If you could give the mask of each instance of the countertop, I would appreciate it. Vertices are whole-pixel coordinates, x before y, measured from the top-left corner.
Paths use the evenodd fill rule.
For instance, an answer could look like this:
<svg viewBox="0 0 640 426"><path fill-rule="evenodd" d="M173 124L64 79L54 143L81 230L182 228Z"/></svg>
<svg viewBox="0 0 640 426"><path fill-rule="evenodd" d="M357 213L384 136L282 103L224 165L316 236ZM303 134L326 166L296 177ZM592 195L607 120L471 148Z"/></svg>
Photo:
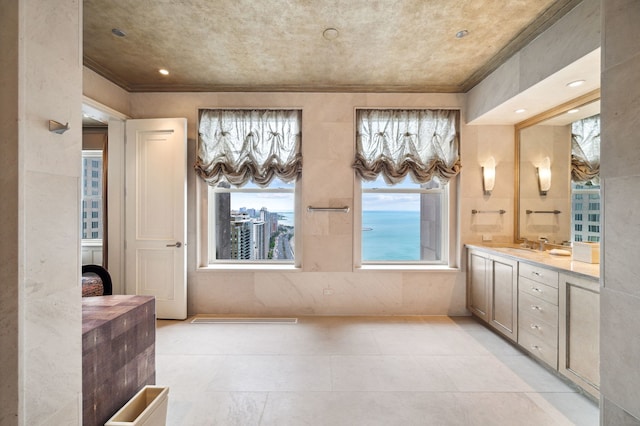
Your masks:
<svg viewBox="0 0 640 426"><path fill-rule="evenodd" d="M549 254L549 250L541 251L520 248L518 244L502 244L498 245L484 244L465 244L466 247L484 252L497 254L501 256L512 258L516 260L531 264L535 264L550 268L559 272L567 272L580 275L591 279L600 277L600 265L582 262L573 260L571 256L561 256Z"/></svg>
<svg viewBox="0 0 640 426"><path fill-rule="evenodd" d="M109 295L103 296L86 297L82 298L83 335L136 309L141 306L148 304L140 315L148 316L150 314L155 320L155 300L154 296L120 295Z"/></svg>

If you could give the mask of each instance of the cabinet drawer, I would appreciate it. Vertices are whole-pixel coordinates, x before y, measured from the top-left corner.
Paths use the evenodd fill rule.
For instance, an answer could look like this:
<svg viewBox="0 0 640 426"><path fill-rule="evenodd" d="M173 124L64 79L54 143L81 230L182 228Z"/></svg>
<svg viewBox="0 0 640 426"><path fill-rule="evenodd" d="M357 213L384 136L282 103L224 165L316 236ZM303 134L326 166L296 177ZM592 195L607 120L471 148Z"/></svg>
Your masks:
<svg viewBox="0 0 640 426"><path fill-rule="evenodd" d="M522 262L520 262L519 269L519 276L526 278L557 288L558 286L558 272L553 271L548 269L537 266Z"/></svg>
<svg viewBox="0 0 640 426"><path fill-rule="evenodd" d="M523 348L555 369L557 369L558 362L557 359L557 345L551 345L534 335L527 332L525 332L521 334L520 333L518 341Z"/></svg>
<svg viewBox="0 0 640 426"><path fill-rule="evenodd" d="M544 300L555 305L559 304L558 303L558 289L554 287L538 282L537 282L525 277L520 277L519 282L519 289L533 296Z"/></svg>
<svg viewBox="0 0 640 426"><path fill-rule="evenodd" d="M519 312L530 314L533 318L538 319L549 324L558 325L558 306L552 304L539 298L533 296L523 291L519 291Z"/></svg>
<svg viewBox="0 0 640 426"><path fill-rule="evenodd" d="M519 316L519 334L526 333L535 336L551 347L557 347L558 341L558 326L547 323L524 311L520 311Z"/></svg>

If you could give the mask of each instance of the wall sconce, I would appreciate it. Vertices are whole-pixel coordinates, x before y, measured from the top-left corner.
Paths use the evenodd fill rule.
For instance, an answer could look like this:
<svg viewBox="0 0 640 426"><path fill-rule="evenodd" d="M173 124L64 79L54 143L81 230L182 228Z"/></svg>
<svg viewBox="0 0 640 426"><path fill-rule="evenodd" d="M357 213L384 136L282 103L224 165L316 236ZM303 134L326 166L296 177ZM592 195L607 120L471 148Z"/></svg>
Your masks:
<svg viewBox="0 0 640 426"><path fill-rule="evenodd" d="M482 175L483 189L484 195L490 195L494 187L495 183L495 168L496 166L494 157L489 157L482 168Z"/></svg>
<svg viewBox="0 0 640 426"><path fill-rule="evenodd" d="M545 157L540 164L536 169L537 173L539 190L540 195L546 196L550 188L551 182L551 176L550 161L549 157Z"/></svg>

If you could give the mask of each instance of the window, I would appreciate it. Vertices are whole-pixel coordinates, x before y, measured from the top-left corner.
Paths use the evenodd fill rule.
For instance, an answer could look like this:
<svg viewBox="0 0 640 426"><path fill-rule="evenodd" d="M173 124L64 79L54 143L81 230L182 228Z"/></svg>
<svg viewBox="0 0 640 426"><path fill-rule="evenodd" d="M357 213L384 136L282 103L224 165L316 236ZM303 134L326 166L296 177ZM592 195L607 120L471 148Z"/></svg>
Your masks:
<svg viewBox="0 0 640 426"><path fill-rule="evenodd" d="M406 263L447 264L449 241L450 180L455 178L459 171L458 127L459 113L454 110L357 110L356 156L353 165L357 175L361 180L362 231L361 240L361 263Z"/></svg>
<svg viewBox="0 0 640 426"><path fill-rule="evenodd" d="M208 210L210 228L209 237L209 263L215 263L219 261L268 261L293 262L295 256L294 183L286 183L276 179L265 189L251 183L239 188L224 182L208 188L209 212Z"/></svg>
<svg viewBox="0 0 640 426"><path fill-rule="evenodd" d="M101 208L102 204L103 180L103 168L102 151L88 150L83 150L82 155L82 165L83 169L82 174L83 178L82 189L82 218L83 222L82 231L82 238L86 240L88 239L101 240L103 237L102 233L103 213ZM88 231L93 230L93 232Z"/></svg>
<svg viewBox="0 0 640 426"><path fill-rule="evenodd" d="M576 182L571 182L571 194L573 202L572 229L572 241L599 241L600 233L600 187L597 178L595 180L580 183ZM586 199L591 200L587 203L578 203L574 201L579 199Z"/></svg>
<svg viewBox="0 0 640 426"><path fill-rule="evenodd" d="M416 184L408 177L397 185L387 185L381 177L372 182L362 181L362 263L389 262L413 262L426 261L441 263L447 258L446 253L448 230L447 224L448 186L440 185L435 179L425 184Z"/></svg>
<svg viewBox="0 0 640 426"><path fill-rule="evenodd" d="M206 199L208 208L203 228L207 243L204 249L201 264L234 263L295 263L295 205L296 181L301 172L301 110L200 110L200 117L196 173L208 184L203 194Z"/></svg>
<svg viewBox="0 0 640 426"><path fill-rule="evenodd" d="M599 176L600 162L600 116L596 115L573 122L571 126L572 137L571 164L571 195L574 205L572 241L584 241L597 242L600 238L600 180ZM588 203L575 203L575 200L582 200L587 199ZM583 213L587 218L588 226L584 226ZM579 223L581 229L577 229Z"/></svg>

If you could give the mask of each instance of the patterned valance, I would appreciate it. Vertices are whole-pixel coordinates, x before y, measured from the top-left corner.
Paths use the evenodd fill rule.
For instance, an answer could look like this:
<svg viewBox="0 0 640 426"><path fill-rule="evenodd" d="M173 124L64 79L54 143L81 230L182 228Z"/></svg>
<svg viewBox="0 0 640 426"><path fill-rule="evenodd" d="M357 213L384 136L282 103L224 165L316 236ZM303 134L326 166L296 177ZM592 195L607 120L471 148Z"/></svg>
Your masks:
<svg viewBox="0 0 640 426"><path fill-rule="evenodd" d="M215 185L222 180L236 186L241 186L251 181L262 187L267 186L276 177L286 182L297 179L302 170L301 139L301 110L235 110L207 109L200 110L197 155L195 170L197 174L211 185Z"/></svg>
<svg viewBox="0 0 640 426"><path fill-rule="evenodd" d="M599 176L600 160L600 115L596 115L572 123L572 142L571 165L571 177L573 181L581 183L590 181Z"/></svg>
<svg viewBox="0 0 640 426"><path fill-rule="evenodd" d="M356 152L353 167L360 178L368 181L375 180L381 173L388 185L400 182L409 174L416 183L427 183L435 177L444 184L460 172L459 141L457 130L459 118L459 110L379 110L357 110Z"/></svg>

